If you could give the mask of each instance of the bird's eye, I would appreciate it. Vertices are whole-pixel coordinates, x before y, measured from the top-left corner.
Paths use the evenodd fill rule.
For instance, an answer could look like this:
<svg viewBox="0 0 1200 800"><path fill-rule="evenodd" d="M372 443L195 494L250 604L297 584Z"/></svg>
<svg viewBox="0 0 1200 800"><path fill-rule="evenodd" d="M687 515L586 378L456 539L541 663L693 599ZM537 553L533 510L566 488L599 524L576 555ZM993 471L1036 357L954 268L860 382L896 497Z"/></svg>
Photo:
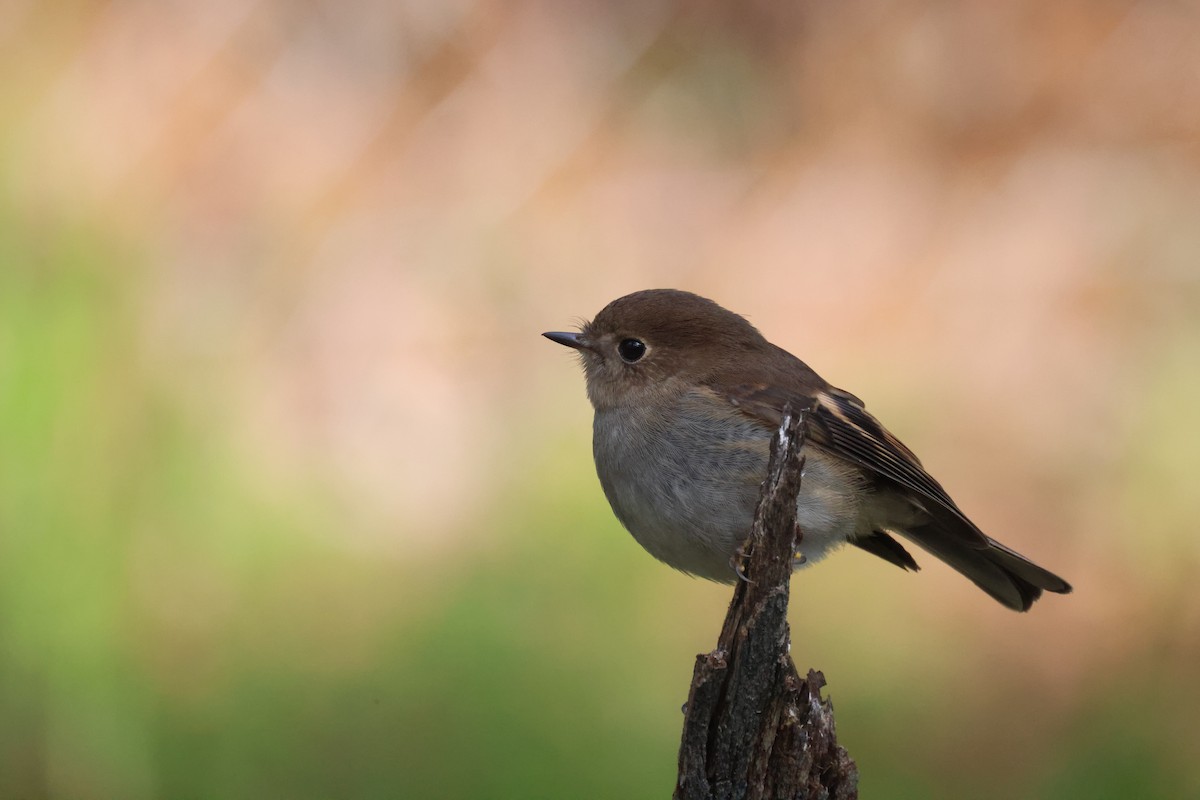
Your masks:
<svg viewBox="0 0 1200 800"><path fill-rule="evenodd" d="M646 345L640 340L633 338L627 338L620 342L617 348L618 353L623 360L628 363L633 363L641 359L644 355L646 351Z"/></svg>

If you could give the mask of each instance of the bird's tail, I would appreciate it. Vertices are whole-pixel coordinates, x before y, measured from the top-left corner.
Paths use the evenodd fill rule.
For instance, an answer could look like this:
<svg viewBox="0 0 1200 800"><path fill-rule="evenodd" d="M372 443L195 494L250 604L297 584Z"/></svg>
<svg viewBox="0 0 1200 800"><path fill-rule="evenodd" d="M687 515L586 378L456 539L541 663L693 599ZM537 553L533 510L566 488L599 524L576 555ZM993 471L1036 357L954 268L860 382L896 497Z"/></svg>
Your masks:
<svg viewBox="0 0 1200 800"><path fill-rule="evenodd" d="M1072 588L1064 579L1039 566L1018 553L988 537L983 536L984 546L976 546L964 540L963 536L946 532L934 521L899 533L934 555L962 574L1002 604L1015 610L1026 611L1046 591L1063 594L1071 592Z"/></svg>

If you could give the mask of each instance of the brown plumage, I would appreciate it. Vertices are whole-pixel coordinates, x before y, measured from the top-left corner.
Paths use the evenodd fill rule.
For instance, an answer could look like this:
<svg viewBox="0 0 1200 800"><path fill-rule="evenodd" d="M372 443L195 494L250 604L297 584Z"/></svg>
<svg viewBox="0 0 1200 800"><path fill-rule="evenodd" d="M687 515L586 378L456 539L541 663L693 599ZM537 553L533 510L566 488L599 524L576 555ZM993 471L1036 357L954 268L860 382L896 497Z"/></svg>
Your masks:
<svg viewBox="0 0 1200 800"><path fill-rule="evenodd" d="M809 564L846 541L903 568L917 570L915 559L890 534L897 534L937 556L1007 607L1025 611L1044 591L1069 593L1067 582L980 532L908 448L869 414L858 397L829 385L803 362L765 339L747 320L704 298L676 290L647 290L611 302L578 334L549 332L546 337L577 349L583 360L589 397L595 409L594 452L601 484L618 517L647 550L676 568L716 580L733 580L730 559L749 530L759 484L765 472L769 437L779 425L785 404L811 410L807 466L797 507L802 539L798 552Z"/></svg>

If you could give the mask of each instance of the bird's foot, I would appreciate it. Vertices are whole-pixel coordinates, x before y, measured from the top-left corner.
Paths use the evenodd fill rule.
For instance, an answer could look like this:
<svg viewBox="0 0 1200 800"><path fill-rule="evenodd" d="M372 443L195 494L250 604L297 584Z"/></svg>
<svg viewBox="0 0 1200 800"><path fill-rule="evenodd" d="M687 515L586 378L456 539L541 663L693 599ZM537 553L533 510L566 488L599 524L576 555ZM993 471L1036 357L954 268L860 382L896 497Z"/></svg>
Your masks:
<svg viewBox="0 0 1200 800"><path fill-rule="evenodd" d="M743 544L738 547L733 555L730 559L730 565L739 579L747 583L754 583L747 577L746 570L748 567L750 557L750 553Z"/></svg>

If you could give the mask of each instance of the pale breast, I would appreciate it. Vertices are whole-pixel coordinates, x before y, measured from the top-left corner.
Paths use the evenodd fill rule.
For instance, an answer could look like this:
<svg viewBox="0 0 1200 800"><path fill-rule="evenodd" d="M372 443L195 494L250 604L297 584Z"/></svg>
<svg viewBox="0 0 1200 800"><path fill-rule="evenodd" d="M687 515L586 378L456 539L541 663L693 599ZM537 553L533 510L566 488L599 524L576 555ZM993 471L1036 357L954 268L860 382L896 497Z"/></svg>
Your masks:
<svg viewBox="0 0 1200 800"><path fill-rule="evenodd" d="M597 412L594 423L594 456L603 489L617 517L649 553L678 569L715 580L728 581L735 577L729 562L748 533L767 462L772 431L743 416L732 407L711 401L711 395L685 394L668 413L655 413L642 408L616 408ZM808 562L817 560L853 533L859 515L857 470L810 445L798 508L798 519L803 535L800 550Z"/></svg>

